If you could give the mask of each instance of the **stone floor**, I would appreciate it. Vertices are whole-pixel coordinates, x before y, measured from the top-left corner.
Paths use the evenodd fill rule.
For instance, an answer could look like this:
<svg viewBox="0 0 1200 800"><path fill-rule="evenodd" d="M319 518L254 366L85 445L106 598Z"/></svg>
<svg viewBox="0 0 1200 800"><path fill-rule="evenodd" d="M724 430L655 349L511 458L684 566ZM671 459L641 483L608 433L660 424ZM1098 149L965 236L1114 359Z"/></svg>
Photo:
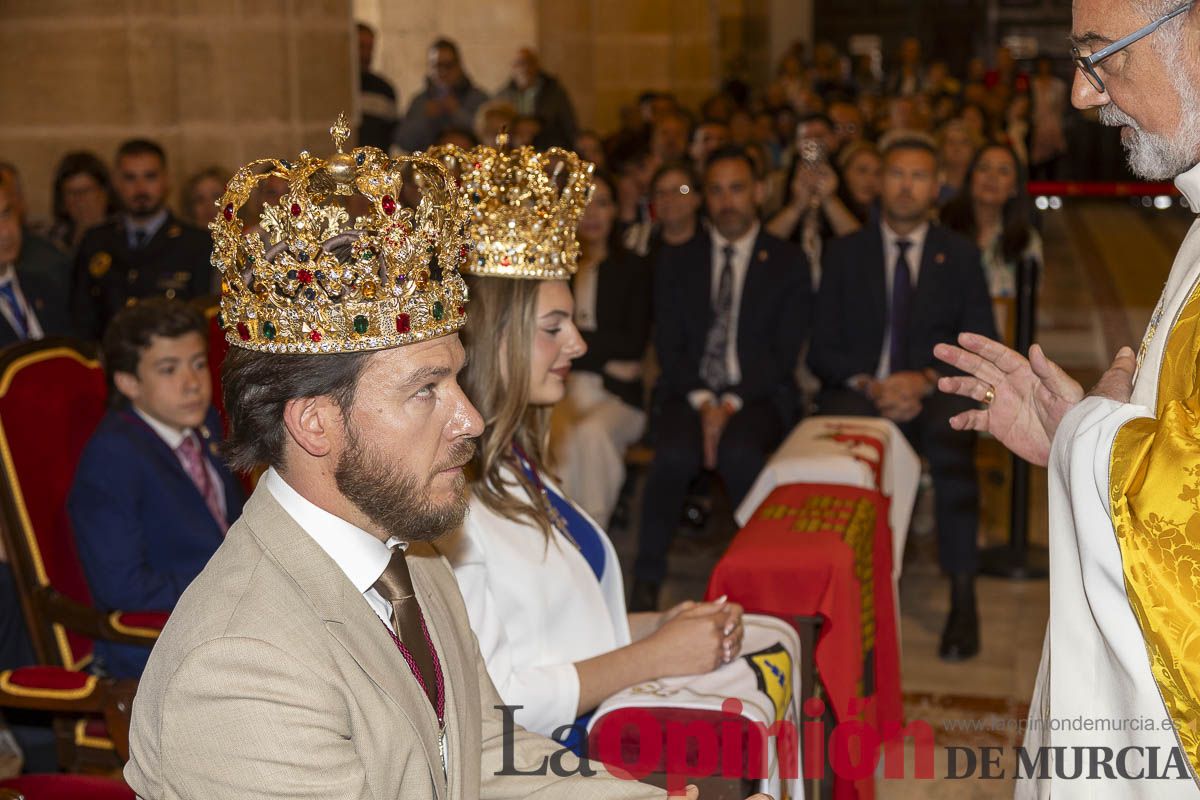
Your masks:
<svg viewBox="0 0 1200 800"><path fill-rule="evenodd" d="M1010 798L1013 790L1012 780L947 780L947 746L993 746L1010 748L1020 743L1019 723L1025 717L1036 674L1048 612L1049 588L1046 580L1022 581L981 578L978 584L982 647L979 656L963 664L946 664L935 653L948 602L948 585L937 569L934 535L910 533L900 590L903 685L907 718L928 720L936 733L935 780L877 780L877 797L889 800L956 798ZM1062 211L1044 214L1046 266L1039 295L1040 340L1050 355L1089 387L1121 344L1136 345L1167 274L1175 250L1193 219L1188 213L1146 211L1121 201L1067 201ZM734 531L727 509L717 507L705 532L678 538L672 557L670 578L664 588L663 604L702 596L710 570ZM997 443L984 441L980 450L983 496L980 538L984 544L1001 544L1008 539L1007 460ZM1031 477L1030 540L1044 546L1048 538L1045 470L1035 469ZM612 533L623 563L631 565L636 543L630 531L616 526ZM1001 763L1012 764L1012 752L1006 752Z"/></svg>

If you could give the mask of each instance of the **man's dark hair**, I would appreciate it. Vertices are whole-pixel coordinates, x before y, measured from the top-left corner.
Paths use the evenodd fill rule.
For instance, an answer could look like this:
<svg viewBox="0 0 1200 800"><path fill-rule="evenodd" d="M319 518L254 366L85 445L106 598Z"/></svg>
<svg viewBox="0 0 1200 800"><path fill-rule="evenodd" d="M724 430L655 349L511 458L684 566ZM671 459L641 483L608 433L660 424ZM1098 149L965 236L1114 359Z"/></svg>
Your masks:
<svg viewBox="0 0 1200 800"><path fill-rule="evenodd" d="M443 49L448 50L453 53L455 60L461 64L462 60L458 46L454 41L448 38L443 37L437 39L431 44L430 49Z"/></svg>
<svg viewBox="0 0 1200 800"><path fill-rule="evenodd" d="M881 156L885 161L894 153L906 151L919 151L929 153L936 163L940 163L940 157L935 143L927 136L916 134L903 134L890 139L885 138L881 151Z"/></svg>
<svg viewBox="0 0 1200 800"><path fill-rule="evenodd" d="M729 160L740 161L746 164L752 175L757 181L758 177L757 166L752 158L741 145L730 145L719 148L710 154L704 167L705 181L716 163Z"/></svg>
<svg viewBox="0 0 1200 800"><path fill-rule="evenodd" d="M102 352L110 389L110 398L114 405L122 403L123 397L113 390L113 375L118 372L137 375L140 358L155 336L174 340L192 332L207 338L208 326L203 314L196 308L182 301L163 298L149 298L123 309L115 315L105 331L102 342Z"/></svg>
<svg viewBox="0 0 1200 800"><path fill-rule="evenodd" d="M127 156L156 155L165 169L167 163L165 151L158 143L147 139L130 139L122 143L116 151L115 162Z"/></svg>
<svg viewBox="0 0 1200 800"><path fill-rule="evenodd" d="M222 366L223 397L230 430L223 447L223 454L231 468L240 472L248 472L264 464L279 468L283 466L287 433L283 421L285 405L293 399L328 396L345 412L353 405L359 379L373 353L363 352L322 355L261 353L234 346L230 350Z"/></svg>

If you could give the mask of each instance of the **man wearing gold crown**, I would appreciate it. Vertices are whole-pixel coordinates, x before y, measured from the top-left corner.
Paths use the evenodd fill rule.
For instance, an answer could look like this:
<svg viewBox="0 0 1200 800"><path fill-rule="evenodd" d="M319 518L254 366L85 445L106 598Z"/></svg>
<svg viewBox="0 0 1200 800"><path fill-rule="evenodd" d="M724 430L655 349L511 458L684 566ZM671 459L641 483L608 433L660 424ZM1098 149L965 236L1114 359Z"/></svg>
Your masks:
<svg viewBox="0 0 1200 800"><path fill-rule="evenodd" d="M1050 468L1050 618L1032 706L1021 778L1018 797L1159 798L1198 797L1195 773L1200 763L1200 463L1200 223L1195 224L1182 245L1137 356L1125 347L1088 395L1035 345L1028 359L983 337L963 335L960 348L939 344L936 355L970 375L940 380L940 388L980 400L986 407L951 418L952 427L990 431L1018 455ZM1098 108L1103 123L1120 127L1132 170L1149 179L1173 178L1193 210L1200 209L1200 9L1180 0L1075 0L1072 23L1077 67L1072 98L1077 108Z"/></svg>
<svg viewBox="0 0 1200 800"><path fill-rule="evenodd" d="M339 151L326 161L302 152L297 161L256 161L233 176L214 224L214 263L224 276L220 320L233 346L222 374L232 429L227 454L235 468L270 465L218 552L184 595L154 649L134 703L126 779L141 798L581 798L662 796L651 787L606 776L570 776L554 743L517 729L507 731L452 573L441 559L407 557L463 520L463 465L471 456L483 422L456 383L465 358L457 333L465 321L466 289L457 267L470 251L464 230L468 204L442 166L422 156L392 160L372 147L341 153L347 127L334 126ZM263 226L270 240L241 235L240 212L257 183L273 175L289 183L279 205L264 207ZM369 210L351 224L339 201L357 193ZM409 184L420 193L415 208L402 207L397 199Z"/></svg>

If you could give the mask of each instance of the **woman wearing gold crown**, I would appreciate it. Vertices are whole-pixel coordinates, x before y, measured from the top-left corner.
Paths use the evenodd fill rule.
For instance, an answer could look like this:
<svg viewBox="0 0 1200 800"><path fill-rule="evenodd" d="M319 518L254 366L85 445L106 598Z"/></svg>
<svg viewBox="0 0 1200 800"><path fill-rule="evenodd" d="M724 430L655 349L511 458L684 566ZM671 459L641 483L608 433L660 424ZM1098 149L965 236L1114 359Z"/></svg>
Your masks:
<svg viewBox="0 0 1200 800"><path fill-rule="evenodd" d="M475 204L476 251L465 266L473 311L463 335L469 362L460 379L467 395L485 418L486 429L469 469L470 511L461 531L438 544L453 566L490 674L506 704L520 706L515 718L522 726L577 746L588 714L604 699L629 686L659 677L705 673L734 658L741 648L741 607L730 603L684 603L664 613L626 614L620 566L613 547L602 529L564 494L545 466L551 408L563 398L571 362L587 350L573 319L574 304L568 281L576 266L579 250L574 230L591 191L591 165L564 151L500 150L482 146L469 152L441 151L445 160L458 163L463 188Z"/></svg>

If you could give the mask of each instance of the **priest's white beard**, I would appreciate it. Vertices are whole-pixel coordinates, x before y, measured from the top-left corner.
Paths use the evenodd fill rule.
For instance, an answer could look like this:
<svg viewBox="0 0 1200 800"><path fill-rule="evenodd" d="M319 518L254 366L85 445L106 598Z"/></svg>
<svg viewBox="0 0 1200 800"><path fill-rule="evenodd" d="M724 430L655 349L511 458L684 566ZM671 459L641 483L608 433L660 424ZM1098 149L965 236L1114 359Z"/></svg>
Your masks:
<svg viewBox="0 0 1200 800"><path fill-rule="evenodd" d="M1137 175L1148 180L1168 180L1188 171L1200 161L1200 91L1185 76L1190 73L1182 62L1186 57L1178 43L1173 42L1171 51L1164 53L1167 68L1179 97L1181 118L1178 131L1171 137L1142 130L1135 120L1112 103L1099 109L1099 120L1107 126L1128 126L1133 133L1123 141L1130 169Z"/></svg>

